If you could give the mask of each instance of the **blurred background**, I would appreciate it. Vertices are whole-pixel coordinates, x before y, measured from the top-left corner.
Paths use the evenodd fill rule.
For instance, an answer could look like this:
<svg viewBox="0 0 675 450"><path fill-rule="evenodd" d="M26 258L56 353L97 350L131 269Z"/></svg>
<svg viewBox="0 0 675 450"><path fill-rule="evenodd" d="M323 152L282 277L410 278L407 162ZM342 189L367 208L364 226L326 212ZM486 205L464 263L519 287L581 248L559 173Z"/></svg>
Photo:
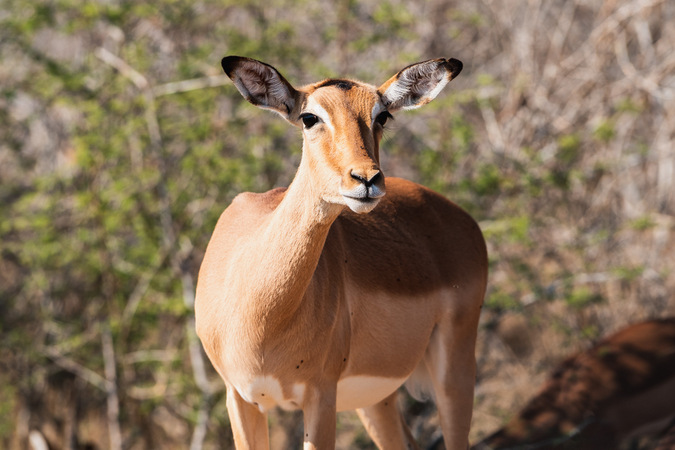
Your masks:
<svg viewBox="0 0 675 450"><path fill-rule="evenodd" d="M469 211L483 228L490 252L490 281L479 334L477 387L471 439L475 441L497 428L533 395L552 367L565 356L632 322L675 314L675 2L664 0L428 0L253 1L1 0L0 11L0 448L27 448L30 432L38 429L54 449L232 448L222 383L207 361L194 332L192 304L199 263L219 214L239 191L264 191L290 182L300 157L301 134L276 115L249 106L221 72L220 59L229 54L249 56L272 64L296 86L334 76L347 76L378 85L407 64L440 56L463 60L464 70L435 101L419 110L399 113L387 132L381 150L384 174L408 178L436 189ZM422 446L439 436L433 407L405 398L402 405ZM297 448L303 436L300 415L276 412L270 418L274 448ZM338 448L373 448L354 413L341 413L338 420Z"/></svg>

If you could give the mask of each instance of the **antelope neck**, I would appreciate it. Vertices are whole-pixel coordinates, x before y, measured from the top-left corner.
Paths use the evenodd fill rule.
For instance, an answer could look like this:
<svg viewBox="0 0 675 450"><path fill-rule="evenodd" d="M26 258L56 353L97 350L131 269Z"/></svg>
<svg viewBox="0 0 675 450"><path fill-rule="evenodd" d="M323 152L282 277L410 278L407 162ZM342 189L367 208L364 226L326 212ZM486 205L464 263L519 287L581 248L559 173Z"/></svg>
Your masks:
<svg viewBox="0 0 675 450"><path fill-rule="evenodd" d="M263 231L256 240L258 249L251 249L251 254L260 255L255 268L258 276L253 278L257 280L258 298L263 302L262 309L263 318L281 323L298 309L315 271L331 226L339 214L343 207L325 202L311 181L303 176L302 166L281 201L273 211L263 225Z"/></svg>

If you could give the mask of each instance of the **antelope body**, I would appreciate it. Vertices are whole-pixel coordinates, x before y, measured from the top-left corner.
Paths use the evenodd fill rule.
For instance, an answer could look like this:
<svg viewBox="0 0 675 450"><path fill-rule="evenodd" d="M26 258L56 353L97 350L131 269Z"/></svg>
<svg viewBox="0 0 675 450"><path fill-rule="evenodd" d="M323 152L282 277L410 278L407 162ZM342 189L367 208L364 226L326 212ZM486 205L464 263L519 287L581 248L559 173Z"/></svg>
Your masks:
<svg viewBox="0 0 675 450"><path fill-rule="evenodd" d="M566 359L553 373L537 395L530 400L525 407L502 428L474 446L474 450L505 449L583 449L618 448L621 441L665 426L675 418L675 318L665 318L644 322L627 327L600 341L589 349Z"/></svg>
<svg viewBox="0 0 675 450"><path fill-rule="evenodd" d="M463 67L458 60L437 59L409 66L378 88L358 81L333 79L296 89L272 66L244 57L225 57L222 66L245 98L255 105L272 110L303 129L303 153L298 171L290 186L259 194L241 193L223 213L211 238L200 270L195 308L197 329L207 354L226 385L228 411L237 448L265 449L269 446L266 413L270 408L303 409L305 449L335 448L336 411L356 409L368 432L380 449L417 448L396 406L396 390L407 381L414 392L433 395L439 410L441 425L448 449L465 449L471 417L475 371L474 350L479 313L486 287L487 263L485 243L476 222L458 206L418 184L395 178L384 178L379 165L379 143L386 120L398 110L418 107L432 100Z"/></svg>

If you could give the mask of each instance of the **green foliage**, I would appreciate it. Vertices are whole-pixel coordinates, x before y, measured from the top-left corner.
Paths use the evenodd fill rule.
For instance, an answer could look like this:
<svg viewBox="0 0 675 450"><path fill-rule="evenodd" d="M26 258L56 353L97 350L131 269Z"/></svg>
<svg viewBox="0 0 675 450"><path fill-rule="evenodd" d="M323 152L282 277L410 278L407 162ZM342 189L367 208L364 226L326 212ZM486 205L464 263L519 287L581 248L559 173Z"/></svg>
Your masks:
<svg viewBox="0 0 675 450"><path fill-rule="evenodd" d="M585 286L578 287L574 287L571 291L565 298L566 303L573 309L580 310L594 304L600 303L604 300L602 296Z"/></svg>
<svg viewBox="0 0 675 450"><path fill-rule="evenodd" d="M523 307L513 296L499 290L494 290L488 294L484 303L484 307L490 310L498 312L513 311L518 311Z"/></svg>
<svg viewBox="0 0 675 450"><path fill-rule="evenodd" d="M641 231L647 230L653 228L656 224L653 219L649 216L643 216L633 220L630 224L630 227L636 230Z"/></svg>
<svg viewBox="0 0 675 450"><path fill-rule="evenodd" d="M624 266L620 266L613 269L612 271L615 276L621 280L627 282L633 281L642 275L644 271L644 266L628 267Z"/></svg>
<svg viewBox="0 0 675 450"><path fill-rule="evenodd" d="M401 8L400 4L395 5L388 1L385 1L378 4L373 15L374 22L385 25L391 32L396 32L414 23L415 19L412 13L405 8Z"/></svg>
<svg viewBox="0 0 675 450"><path fill-rule="evenodd" d="M640 103L629 97L626 97L621 99L617 102L615 106L616 110L620 113L639 114L644 110L644 106L640 104Z"/></svg>
<svg viewBox="0 0 675 450"><path fill-rule="evenodd" d="M520 216L501 220L497 220L487 223L483 227L483 232L486 238L494 242L508 242L524 244L530 242L529 238L530 220L529 216Z"/></svg>
<svg viewBox="0 0 675 450"><path fill-rule="evenodd" d="M595 325L589 325L587 326L582 328L581 331L581 335L589 341L593 341L599 339L597 338L601 337L599 327Z"/></svg>
<svg viewBox="0 0 675 450"><path fill-rule="evenodd" d="M4 379L4 376L0 376L0 402L0 415L6 418L11 417L15 410L17 401L16 393L16 388L10 379ZM0 442L3 440L9 440L13 431L15 430L10 420L4 420L0 422Z"/></svg>
<svg viewBox="0 0 675 450"><path fill-rule="evenodd" d="M502 180L500 169L495 164L485 164L478 167L478 172L472 184L478 195L494 195L499 191Z"/></svg>
<svg viewBox="0 0 675 450"><path fill-rule="evenodd" d="M565 135L561 136L558 140L558 144L559 150L558 157L560 161L566 164L570 164L576 160L579 154L579 149L581 142L581 138L577 135L574 134L570 135Z"/></svg>
<svg viewBox="0 0 675 450"><path fill-rule="evenodd" d="M489 86L494 85L498 82L497 81L492 74L484 73L480 73L476 75L476 83L480 86Z"/></svg>
<svg viewBox="0 0 675 450"><path fill-rule="evenodd" d="M594 137L601 142L606 143L610 141L615 135L615 126L612 120L607 119L602 121L601 123L597 125L593 132Z"/></svg>

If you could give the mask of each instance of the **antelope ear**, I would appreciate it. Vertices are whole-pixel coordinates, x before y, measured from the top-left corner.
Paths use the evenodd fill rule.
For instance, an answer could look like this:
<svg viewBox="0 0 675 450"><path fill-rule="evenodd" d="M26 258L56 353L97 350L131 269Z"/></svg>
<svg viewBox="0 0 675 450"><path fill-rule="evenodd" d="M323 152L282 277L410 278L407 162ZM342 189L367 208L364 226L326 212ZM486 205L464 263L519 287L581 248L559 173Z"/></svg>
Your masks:
<svg viewBox="0 0 675 450"><path fill-rule="evenodd" d="M259 107L276 111L288 120L295 106L298 93L288 81L272 66L250 58L235 56L228 56L222 59L221 64L225 72L232 80L242 96L251 103Z"/></svg>
<svg viewBox="0 0 675 450"><path fill-rule="evenodd" d="M452 58L447 60L441 58L418 63L406 67L378 88L384 104L390 112L402 109L414 109L428 103L435 98L448 82L454 78L461 72L463 65L461 61Z"/></svg>

